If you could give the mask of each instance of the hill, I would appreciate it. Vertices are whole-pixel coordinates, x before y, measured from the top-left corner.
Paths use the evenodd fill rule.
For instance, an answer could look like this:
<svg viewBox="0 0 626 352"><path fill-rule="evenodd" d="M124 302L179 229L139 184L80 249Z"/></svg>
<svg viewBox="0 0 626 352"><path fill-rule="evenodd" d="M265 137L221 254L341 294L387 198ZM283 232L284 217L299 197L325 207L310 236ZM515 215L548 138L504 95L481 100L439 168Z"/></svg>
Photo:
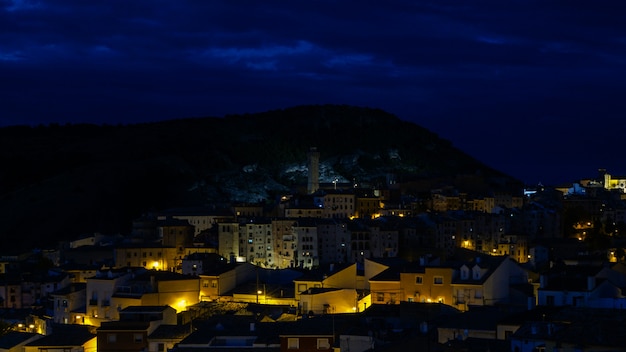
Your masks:
<svg viewBox="0 0 626 352"><path fill-rule="evenodd" d="M302 106L253 114L172 120L145 124L110 126L88 125L15 126L0 128L0 232L3 248L22 249L53 246L58 240L74 238L83 232L128 233L133 219L148 211L156 211L171 207L206 205L234 201L271 201L276 196L306 182L306 153L312 145L320 151L324 177L382 185L391 173L401 182L429 179L454 180L460 175L479 175L483 181L483 190L510 182L510 178L472 158L432 132L380 110L348 106L325 105L321 106Z"/></svg>

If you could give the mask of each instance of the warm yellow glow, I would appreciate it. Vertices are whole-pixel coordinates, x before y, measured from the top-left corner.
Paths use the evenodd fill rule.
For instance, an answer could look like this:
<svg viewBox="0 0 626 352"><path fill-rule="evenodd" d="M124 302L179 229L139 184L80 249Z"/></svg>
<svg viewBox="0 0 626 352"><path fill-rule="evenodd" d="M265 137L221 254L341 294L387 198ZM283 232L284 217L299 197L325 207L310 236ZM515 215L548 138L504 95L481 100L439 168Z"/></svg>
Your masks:
<svg viewBox="0 0 626 352"><path fill-rule="evenodd" d="M356 312L357 308L356 307L352 307L353 312Z"/></svg>
<svg viewBox="0 0 626 352"><path fill-rule="evenodd" d="M77 314L76 319L80 319L83 317L79 315L78 316Z"/></svg>
<svg viewBox="0 0 626 352"><path fill-rule="evenodd" d="M495 253L498 251L494 248L492 251Z"/></svg>
<svg viewBox="0 0 626 352"><path fill-rule="evenodd" d="M426 302L431 303L432 301L429 297L426 301Z"/></svg>
<svg viewBox="0 0 626 352"><path fill-rule="evenodd" d="M261 295L259 294L262 294L262 292L263 291L259 290L258 289L257 294Z"/></svg>
<svg viewBox="0 0 626 352"><path fill-rule="evenodd" d="M18 326L20 328L24 327L23 326L23 324L19 323Z"/></svg>
<svg viewBox="0 0 626 352"><path fill-rule="evenodd" d="M34 324L30 324L29 327L31 329L33 329L35 327Z"/></svg>
<svg viewBox="0 0 626 352"><path fill-rule="evenodd" d="M154 261L153 263L153 267L156 268L160 267L159 266L159 262L158 261Z"/></svg>

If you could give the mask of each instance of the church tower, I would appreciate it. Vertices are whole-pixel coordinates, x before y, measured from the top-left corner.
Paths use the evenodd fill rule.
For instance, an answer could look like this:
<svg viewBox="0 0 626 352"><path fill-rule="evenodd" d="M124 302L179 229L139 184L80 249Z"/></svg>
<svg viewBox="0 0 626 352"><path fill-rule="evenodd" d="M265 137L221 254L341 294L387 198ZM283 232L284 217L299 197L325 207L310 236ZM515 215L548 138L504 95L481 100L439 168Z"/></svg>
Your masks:
<svg viewBox="0 0 626 352"><path fill-rule="evenodd" d="M308 181L307 190L308 194L312 194L316 192L319 188L319 159L320 155L316 147L311 147L307 154L308 164Z"/></svg>

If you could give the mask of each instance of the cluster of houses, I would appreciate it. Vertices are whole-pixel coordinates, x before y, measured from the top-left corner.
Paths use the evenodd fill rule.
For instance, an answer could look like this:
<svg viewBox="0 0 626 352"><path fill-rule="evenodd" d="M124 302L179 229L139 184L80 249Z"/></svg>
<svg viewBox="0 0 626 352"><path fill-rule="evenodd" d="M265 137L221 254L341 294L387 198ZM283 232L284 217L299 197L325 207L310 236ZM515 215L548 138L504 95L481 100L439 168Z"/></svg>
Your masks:
<svg viewBox="0 0 626 352"><path fill-rule="evenodd" d="M626 304L626 266L621 262L619 229L626 215L620 179L604 175L602 182L587 181L554 190L473 198L450 189L436 189L423 200L401 201L385 191L312 186L312 193L302 196L286 196L269 209L263 204L239 204L225 210L208 209L174 209L136 219L128 236L93 234L62 244L57 248L0 256L0 320L8 326L0 339L0 351L216 351L259 348L268 351L368 351L373 350L490 351L623 351L619 336L626 336L623 314ZM604 248L590 248L585 238L600 224L611 224L611 242ZM575 207L589 216L573 223L569 238L564 238L564 212Z"/></svg>

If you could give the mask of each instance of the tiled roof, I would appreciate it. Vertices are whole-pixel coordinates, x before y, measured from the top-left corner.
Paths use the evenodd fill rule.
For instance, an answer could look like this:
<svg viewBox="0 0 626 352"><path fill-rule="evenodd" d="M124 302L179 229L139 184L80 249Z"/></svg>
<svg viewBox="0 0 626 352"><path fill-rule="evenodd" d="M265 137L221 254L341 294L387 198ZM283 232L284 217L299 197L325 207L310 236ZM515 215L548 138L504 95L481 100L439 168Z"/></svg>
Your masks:
<svg viewBox="0 0 626 352"><path fill-rule="evenodd" d="M144 313L163 312L167 310L169 308L174 309L167 305L151 306L146 306L148 305L144 306L129 306L121 310L120 313Z"/></svg>
<svg viewBox="0 0 626 352"><path fill-rule="evenodd" d="M27 340L35 336L41 336L41 335L34 333L11 331L1 336L0 337L0 349L10 349Z"/></svg>
<svg viewBox="0 0 626 352"><path fill-rule="evenodd" d="M111 321L109 322L102 322L100 327L97 330L98 332L103 331L134 330L147 330L150 326L150 322L136 321Z"/></svg>
<svg viewBox="0 0 626 352"><path fill-rule="evenodd" d="M64 326L61 324L55 324L52 328L52 333L37 340L26 344L26 346L81 346L83 345L92 339L96 338L96 334L92 332L93 327L78 325L70 325Z"/></svg>
<svg viewBox="0 0 626 352"><path fill-rule="evenodd" d="M193 328L191 324L187 324L183 325L161 325L153 332L149 335L148 339L181 339L181 340L191 334Z"/></svg>

